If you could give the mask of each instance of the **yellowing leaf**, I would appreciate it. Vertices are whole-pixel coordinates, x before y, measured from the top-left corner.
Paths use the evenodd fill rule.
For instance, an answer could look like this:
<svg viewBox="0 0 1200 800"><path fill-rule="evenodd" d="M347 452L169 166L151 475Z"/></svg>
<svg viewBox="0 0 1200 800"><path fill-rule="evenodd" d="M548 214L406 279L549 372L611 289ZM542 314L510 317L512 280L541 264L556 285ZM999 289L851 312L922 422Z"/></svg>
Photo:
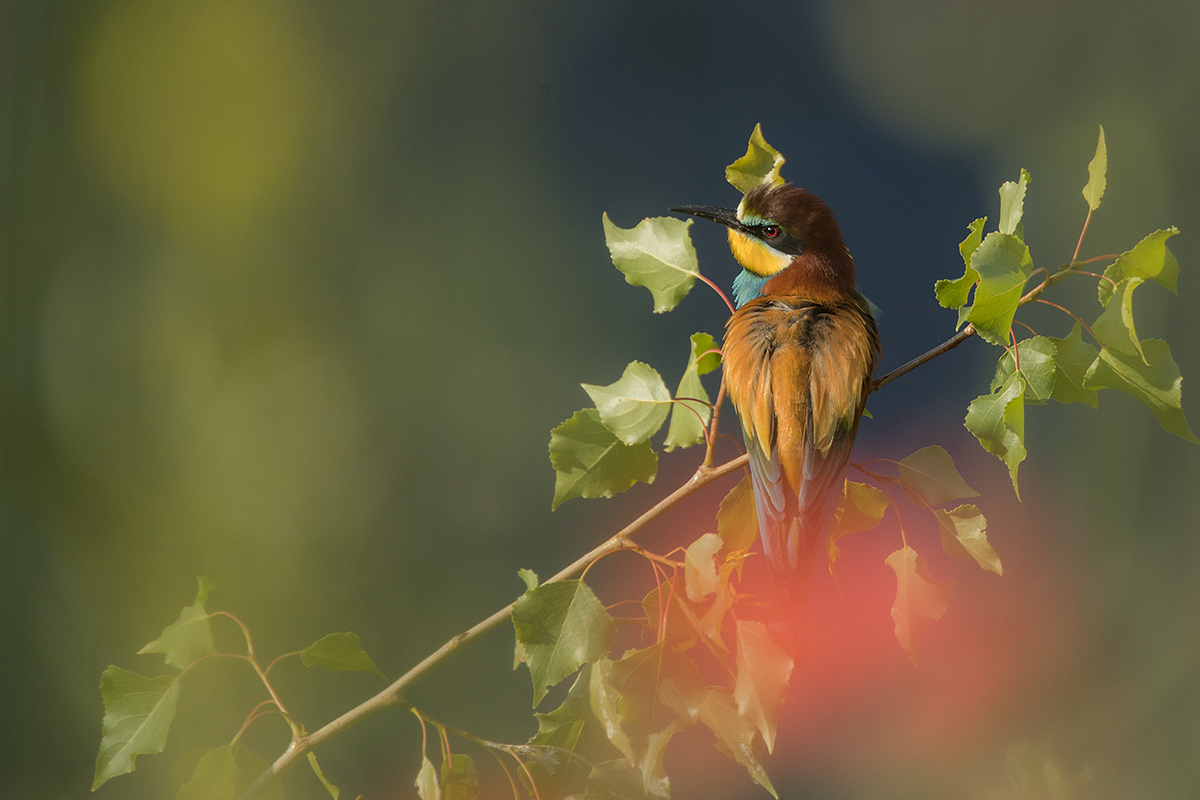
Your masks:
<svg viewBox="0 0 1200 800"><path fill-rule="evenodd" d="M271 764L240 745L225 745L208 751L201 757L190 780L181 787L175 796L177 800L214 800L218 798L234 798L251 784ZM262 796L279 799L283 797L283 785L276 782L267 786Z"/></svg>
<svg viewBox="0 0 1200 800"><path fill-rule="evenodd" d="M697 604L718 589L718 573L715 558L724 543L717 534L708 533L701 536L686 549L684 569L686 591L689 600Z"/></svg>
<svg viewBox="0 0 1200 800"><path fill-rule="evenodd" d="M421 800L442 800L441 788L436 768L427 757L423 757L422 764L414 784Z"/></svg>
<svg viewBox="0 0 1200 800"><path fill-rule="evenodd" d="M692 221L669 217L647 218L630 230L617 227L604 213L603 219L606 241L613 263L624 274L628 284L646 287L652 293L655 313L663 313L674 309L692 287L698 274L698 262L688 231Z"/></svg>
<svg viewBox="0 0 1200 800"><path fill-rule="evenodd" d="M644 442L656 433L666 419L671 407L671 396L659 373L648 365L637 361L628 364L621 378L612 384L604 386L580 384L594 402L602 423L625 444L631 446Z"/></svg>
<svg viewBox="0 0 1200 800"><path fill-rule="evenodd" d="M950 455L944 448L935 445L923 448L898 462L900 477L906 489L917 492L929 505L936 505L955 499L978 496L977 492L967 485L958 472Z"/></svg>
<svg viewBox="0 0 1200 800"><path fill-rule="evenodd" d="M649 442L628 446L603 424L597 409L586 409L576 413L568 420L552 430L549 448L551 462L557 472L552 509L574 497L610 497L614 494L625 491L638 481L653 483L657 467L657 456Z"/></svg>
<svg viewBox="0 0 1200 800"><path fill-rule="evenodd" d="M708 689L697 706L697 715L700 721L712 731L726 752L745 768L751 777L774 797L779 798L762 764L763 743L756 726L740 714L732 697L725 689L713 687Z"/></svg>
<svg viewBox="0 0 1200 800"><path fill-rule="evenodd" d="M726 177L729 183L745 194L763 183L769 183L773 185L782 185L784 181L780 174L780 170L785 160L781 154L764 140L761 130L761 124L757 124L750 138L747 153L726 168Z"/></svg>
<svg viewBox="0 0 1200 800"><path fill-rule="evenodd" d="M779 716L783 705L794 664L793 659L772 640L765 625L755 621L738 620L736 629L737 649L737 674L733 695L738 707L739 715L747 719L758 729L769 753L773 750Z"/></svg>
<svg viewBox="0 0 1200 800"><path fill-rule="evenodd" d="M145 677L114 666L109 666L102 674L100 686L105 712L102 724L102 735L92 788L94 790L111 778L134 770L136 758L139 754L159 753L163 749L176 707L179 690L177 679L169 676L157 677Z"/></svg>
<svg viewBox="0 0 1200 800"><path fill-rule="evenodd" d="M744 552L752 546L759 536L757 516L750 475L746 475L722 500L717 513L718 532L729 552Z"/></svg>
<svg viewBox="0 0 1200 800"><path fill-rule="evenodd" d="M615 635L615 626L608 613L586 584L578 579L545 584L524 593L514 604L512 616L516 637L518 658L529 666L534 688L534 706L541 702L549 687L571 674L583 664L601 658L611 646Z"/></svg>
<svg viewBox="0 0 1200 800"><path fill-rule="evenodd" d="M210 616L205 608L206 599L214 584L207 577L199 576L198 581L199 587L194 603L183 609L175 622L166 627L157 639L141 648L138 654L162 653L167 664L182 669L201 657L216 654L211 631Z"/></svg>
<svg viewBox="0 0 1200 800"><path fill-rule="evenodd" d="M915 641L924 625L941 617L948 607L951 593L952 581L931 578L924 560L910 547L906 546L890 554L885 561L895 572L897 577L897 596L891 612L895 625L895 636L915 665Z"/></svg>
<svg viewBox="0 0 1200 800"><path fill-rule="evenodd" d="M687 447L705 442L705 431L712 414L709 397L699 377L712 371L720 365L721 357L713 337L705 333L696 333L690 339L691 345L688 364L676 393L676 402L672 404L670 423L664 443L665 450L670 451L677 447Z"/></svg>
<svg viewBox="0 0 1200 800"><path fill-rule="evenodd" d="M986 537L986 520L976 505L965 504L949 511L938 509L934 511L940 527L944 552L953 557L972 558L983 568L1002 576L1002 564Z"/></svg>
<svg viewBox="0 0 1200 800"><path fill-rule="evenodd" d="M351 631L327 635L301 652L301 658L305 667L316 665L322 666L331 671L360 671L372 673L381 678L386 678L361 647L359 637Z"/></svg>
<svg viewBox="0 0 1200 800"><path fill-rule="evenodd" d="M876 487L866 484L845 480L843 494L827 542L830 572L833 573L834 563L840 555L840 549L836 543L839 539L848 534L868 530L877 526L890 503L886 494Z"/></svg>
<svg viewBox="0 0 1200 800"><path fill-rule="evenodd" d="M1089 179L1082 191L1083 195L1091 210L1096 210L1100 205L1106 186L1107 157L1103 126L1099 127L1099 137L1096 152L1088 167Z"/></svg>

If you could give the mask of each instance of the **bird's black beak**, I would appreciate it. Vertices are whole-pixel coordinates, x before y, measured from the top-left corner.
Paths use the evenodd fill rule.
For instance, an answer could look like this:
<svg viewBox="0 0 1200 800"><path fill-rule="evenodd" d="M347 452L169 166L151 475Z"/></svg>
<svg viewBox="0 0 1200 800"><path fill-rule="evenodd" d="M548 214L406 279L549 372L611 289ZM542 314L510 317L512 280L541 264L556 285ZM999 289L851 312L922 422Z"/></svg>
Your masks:
<svg viewBox="0 0 1200 800"><path fill-rule="evenodd" d="M736 230L741 230L745 227L738 219L734 210L708 206L683 206L669 209L671 211L710 220Z"/></svg>

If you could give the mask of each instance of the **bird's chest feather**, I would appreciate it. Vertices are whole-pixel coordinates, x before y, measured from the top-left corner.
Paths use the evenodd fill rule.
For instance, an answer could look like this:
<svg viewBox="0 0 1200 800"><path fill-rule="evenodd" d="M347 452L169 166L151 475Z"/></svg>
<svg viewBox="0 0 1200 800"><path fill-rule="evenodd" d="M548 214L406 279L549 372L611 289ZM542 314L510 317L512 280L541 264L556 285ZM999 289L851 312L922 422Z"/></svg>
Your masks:
<svg viewBox="0 0 1200 800"><path fill-rule="evenodd" d="M798 297L757 299L743 306L730 319L723 351L727 390L741 418L748 439L769 452L777 446L785 461L787 451L803 451L807 446L826 451L836 436L857 424L879 348L873 319L855 302L825 304Z"/></svg>

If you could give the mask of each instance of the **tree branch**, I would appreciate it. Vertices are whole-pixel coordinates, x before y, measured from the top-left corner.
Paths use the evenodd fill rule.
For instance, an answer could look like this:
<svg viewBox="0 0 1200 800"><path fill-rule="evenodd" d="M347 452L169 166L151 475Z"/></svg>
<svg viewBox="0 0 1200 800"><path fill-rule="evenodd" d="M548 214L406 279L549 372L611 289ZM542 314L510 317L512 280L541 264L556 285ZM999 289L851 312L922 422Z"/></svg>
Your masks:
<svg viewBox="0 0 1200 800"><path fill-rule="evenodd" d="M284 753L244 791L238 800L250 800L258 795L266 785L293 766L319 745L382 708L405 705L402 694L432 668L464 645L501 624L510 617L514 603L510 603L487 618L449 640L381 692L310 734L294 738ZM748 455L742 455L716 467L701 466L688 481L609 539L543 583L559 582L574 576L598 558L628 547L630 538L651 522L703 487L745 466L748 461Z"/></svg>

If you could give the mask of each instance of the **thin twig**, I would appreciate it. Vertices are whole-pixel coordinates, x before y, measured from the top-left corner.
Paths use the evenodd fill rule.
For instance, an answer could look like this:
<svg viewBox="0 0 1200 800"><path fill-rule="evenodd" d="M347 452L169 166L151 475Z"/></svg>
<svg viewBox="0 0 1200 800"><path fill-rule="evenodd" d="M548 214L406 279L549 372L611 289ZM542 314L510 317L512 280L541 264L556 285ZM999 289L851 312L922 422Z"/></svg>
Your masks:
<svg viewBox="0 0 1200 800"><path fill-rule="evenodd" d="M974 326L969 324L958 333L947 341L876 380L871 387L872 392L876 391L896 379L927 362L955 348L972 336L976 333Z"/></svg>

